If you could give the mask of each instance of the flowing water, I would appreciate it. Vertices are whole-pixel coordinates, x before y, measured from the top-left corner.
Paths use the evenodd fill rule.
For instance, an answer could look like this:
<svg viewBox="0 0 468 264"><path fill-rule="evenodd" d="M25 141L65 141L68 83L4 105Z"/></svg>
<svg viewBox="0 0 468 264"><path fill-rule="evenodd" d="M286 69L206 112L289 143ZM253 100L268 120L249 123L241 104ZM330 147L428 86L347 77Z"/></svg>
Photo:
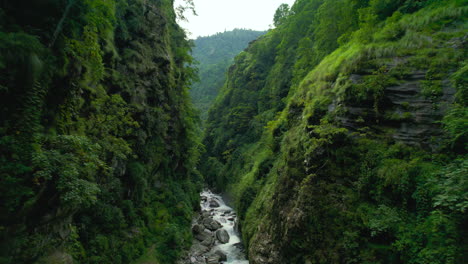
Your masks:
<svg viewBox="0 0 468 264"><path fill-rule="evenodd" d="M216 245L213 250L219 249L224 252L227 256L227 261L221 263L228 264L248 264L249 262L246 258L243 249L242 244L239 233L236 229L237 218L236 214L232 207L227 206L225 202L221 196L213 193L209 190L205 190L200 194L202 198L201 205L202 210L211 211L213 219L221 223L224 229L229 233L230 239L228 243ZM215 200L219 205L219 207L210 207L210 201Z"/></svg>

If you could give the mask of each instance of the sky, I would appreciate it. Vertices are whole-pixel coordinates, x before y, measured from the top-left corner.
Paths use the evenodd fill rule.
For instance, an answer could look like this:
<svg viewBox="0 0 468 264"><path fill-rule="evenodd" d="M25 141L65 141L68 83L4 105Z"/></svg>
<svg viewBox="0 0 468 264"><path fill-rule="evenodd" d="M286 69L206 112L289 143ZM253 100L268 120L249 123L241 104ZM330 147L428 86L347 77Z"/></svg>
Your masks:
<svg viewBox="0 0 468 264"><path fill-rule="evenodd" d="M212 35L218 32L228 31L237 28L242 28L256 30L268 30L273 23L273 16L276 10L282 3L286 3L291 6L296 0L194 0L196 12L199 16L193 16L188 10L185 14L189 22L179 21L179 24L190 33L189 38L194 39L200 36L205 36ZM175 8L183 2L183 0L175 0Z"/></svg>

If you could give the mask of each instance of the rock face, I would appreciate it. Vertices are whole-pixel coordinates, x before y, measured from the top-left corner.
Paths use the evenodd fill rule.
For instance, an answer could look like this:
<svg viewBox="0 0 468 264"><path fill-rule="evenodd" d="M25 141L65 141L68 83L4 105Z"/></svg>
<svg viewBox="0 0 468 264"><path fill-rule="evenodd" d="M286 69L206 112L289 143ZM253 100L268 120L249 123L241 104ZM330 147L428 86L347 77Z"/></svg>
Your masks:
<svg viewBox="0 0 468 264"><path fill-rule="evenodd" d="M455 88L451 85L449 80L440 80L441 91L437 100L444 102L436 107L434 99L425 95L422 91L424 82L426 79L427 71L419 70L415 70L399 78L397 85L388 86L384 88L382 102L379 110L381 116L377 116L372 102L356 104L345 102L339 103L335 101L329 106L329 110L334 110L340 103L344 108L343 115L337 116L337 120L345 127L353 131L358 130L363 127L363 120L366 125L370 125L378 129L384 127L393 131L390 136L397 141L409 145L435 148L433 144L438 142L430 142L433 138L441 135L442 131L438 121L440 121L446 112L448 105L452 104L454 100ZM406 61L395 57L392 62L387 65L388 69L391 70L404 65ZM362 84L367 75L351 74L349 80L354 84Z"/></svg>
<svg viewBox="0 0 468 264"><path fill-rule="evenodd" d="M230 238L230 237L226 230L222 229L216 231L216 237L221 243L225 244L229 242Z"/></svg>

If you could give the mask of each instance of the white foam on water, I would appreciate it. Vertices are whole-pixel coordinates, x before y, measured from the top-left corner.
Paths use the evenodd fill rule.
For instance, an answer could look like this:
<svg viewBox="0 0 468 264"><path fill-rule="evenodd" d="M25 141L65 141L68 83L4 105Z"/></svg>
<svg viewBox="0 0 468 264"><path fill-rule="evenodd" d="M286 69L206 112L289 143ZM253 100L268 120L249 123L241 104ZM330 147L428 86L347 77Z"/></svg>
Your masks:
<svg viewBox="0 0 468 264"><path fill-rule="evenodd" d="M235 225L237 220L237 215L233 209L225 204L223 198L219 195L213 193L209 190L205 190L199 195L207 197L206 201L201 201L201 206L202 210L211 211L213 215L213 219L221 223L224 229L229 233L230 239L228 243L224 244L219 244L214 247L214 251L218 249L224 252L227 256L227 261L223 262L225 264L248 264L249 262L246 258L244 253L235 245L241 242L239 234L235 229ZM220 206L216 208L211 208L209 205L210 200L216 200ZM230 211L230 214L225 212ZM227 220L230 218L234 220Z"/></svg>

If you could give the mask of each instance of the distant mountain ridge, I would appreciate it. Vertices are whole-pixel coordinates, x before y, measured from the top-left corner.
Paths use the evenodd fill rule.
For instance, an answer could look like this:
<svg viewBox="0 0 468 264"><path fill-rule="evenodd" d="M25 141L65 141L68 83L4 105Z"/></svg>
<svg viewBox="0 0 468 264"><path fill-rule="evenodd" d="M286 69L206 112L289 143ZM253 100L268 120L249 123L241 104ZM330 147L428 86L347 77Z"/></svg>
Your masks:
<svg viewBox="0 0 468 264"><path fill-rule="evenodd" d="M247 47L248 43L256 39L267 32L263 31L257 31L245 29L235 29L231 31L227 31L210 36L202 37L198 37L195 41L195 46L193 50L193 56L199 63L199 71L200 81L193 84L191 90L191 96L196 107L200 110L202 120L206 119L208 109L211 105L225 81L225 72L232 63L234 57Z"/></svg>

